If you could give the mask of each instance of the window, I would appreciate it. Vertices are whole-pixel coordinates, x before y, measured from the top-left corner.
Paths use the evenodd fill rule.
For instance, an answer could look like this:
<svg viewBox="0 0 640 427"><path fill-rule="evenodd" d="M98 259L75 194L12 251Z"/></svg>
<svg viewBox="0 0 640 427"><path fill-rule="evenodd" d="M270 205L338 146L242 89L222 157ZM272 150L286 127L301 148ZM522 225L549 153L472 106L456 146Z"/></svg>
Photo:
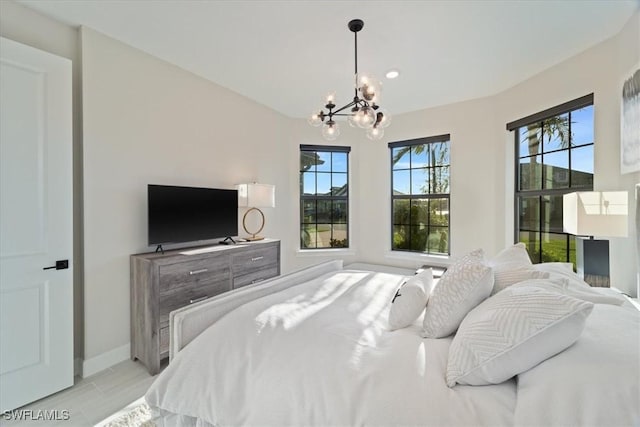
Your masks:
<svg viewBox="0 0 640 427"><path fill-rule="evenodd" d="M534 263L547 262L571 262L575 264L575 236L563 233L563 194L577 191L589 191L593 189L594 153L594 125L593 94L581 98L514 122L507 125L507 129L515 131L516 160L515 221L515 241L524 242Z"/></svg>
<svg viewBox="0 0 640 427"><path fill-rule="evenodd" d="M300 145L300 248L306 249L349 248L348 214L349 210L348 197L348 155L351 147L331 146Z"/></svg>
<svg viewBox="0 0 640 427"><path fill-rule="evenodd" d="M450 137L448 134L432 137L389 143L391 159L392 191L392 237L391 248L396 251L407 251L432 254L450 254L450 230L449 226L450 208L449 198L450 166Z"/></svg>

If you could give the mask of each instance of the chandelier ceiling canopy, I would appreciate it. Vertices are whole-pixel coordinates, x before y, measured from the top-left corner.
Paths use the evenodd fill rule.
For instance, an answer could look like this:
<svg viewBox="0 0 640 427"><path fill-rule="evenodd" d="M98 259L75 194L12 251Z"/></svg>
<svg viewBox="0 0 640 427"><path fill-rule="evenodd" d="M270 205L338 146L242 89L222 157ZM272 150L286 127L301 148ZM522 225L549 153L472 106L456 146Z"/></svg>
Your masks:
<svg viewBox="0 0 640 427"><path fill-rule="evenodd" d="M313 126L322 126L322 134L325 139L331 141L336 139L340 134L339 124L335 121L334 116L346 116L350 126L366 129L366 134L369 139L375 140L383 138L384 130L390 123L390 115L379 105L381 94L381 83L375 77L358 72L357 39L358 32L362 30L364 23L361 19L353 19L348 24L348 29L354 33L355 47L354 97L350 103L338 108L335 102L335 93L330 93L326 96L324 108L317 112L312 113L307 122Z"/></svg>

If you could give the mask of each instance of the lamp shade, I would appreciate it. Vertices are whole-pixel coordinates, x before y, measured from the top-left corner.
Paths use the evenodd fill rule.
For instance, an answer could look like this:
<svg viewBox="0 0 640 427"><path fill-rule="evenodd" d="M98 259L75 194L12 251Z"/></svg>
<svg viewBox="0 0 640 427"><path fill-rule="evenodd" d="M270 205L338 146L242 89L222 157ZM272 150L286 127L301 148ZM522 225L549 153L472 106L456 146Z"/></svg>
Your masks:
<svg viewBox="0 0 640 427"><path fill-rule="evenodd" d="M565 232L573 235L617 237L626 237L628 233L627 215L628 209L628 193L624 191L593 191L589 192L576 192L563 195L563 227Z"/></svg>
<svg viewBox="0 0 640 427"><path fill-rule="evenodd" d="M241 184L237 185L238 193L238 207L255 207L260 208L275 207L275 186L268 184L249 183L247 184Z"/></svg>

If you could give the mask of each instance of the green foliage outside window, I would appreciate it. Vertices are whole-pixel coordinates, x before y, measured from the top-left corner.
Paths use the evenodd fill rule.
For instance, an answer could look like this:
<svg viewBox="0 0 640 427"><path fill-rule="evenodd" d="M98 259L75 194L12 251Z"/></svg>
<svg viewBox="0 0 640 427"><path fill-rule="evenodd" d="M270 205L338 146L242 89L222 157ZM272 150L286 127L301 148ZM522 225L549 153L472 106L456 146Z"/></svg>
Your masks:
<svg viewBox="0 0 640 427"><path fill-rule="evenodd" d="M308 249L349 248L348 238L348 159L349 147L315 146L301 146L300 157L300 248Z"/></svg>
<svg viewBox="0 0 640 427"><path fill-rule="evenodd" d="M594 144L593 105L574 107L568 111L516 128L515 136L516 146L516 157L518 161L516 197L517 204L516 221L516 240L526 243L531 258L534 263L545 262L571 262L575 264L575 237L563 232L562 218L563 214L562 195L568 193L578 191L588 191L593 189L593 156Z"/></svg>
<svg viewBox="0 0 640 427"><path fill-rule="evenodd" d="M399 143L390 143L392 170L392 250L410 251L424 253L449 254L449 210L450 154L448 134L437 140L427 139L415 141L408 141L406 145Z"/></svg>

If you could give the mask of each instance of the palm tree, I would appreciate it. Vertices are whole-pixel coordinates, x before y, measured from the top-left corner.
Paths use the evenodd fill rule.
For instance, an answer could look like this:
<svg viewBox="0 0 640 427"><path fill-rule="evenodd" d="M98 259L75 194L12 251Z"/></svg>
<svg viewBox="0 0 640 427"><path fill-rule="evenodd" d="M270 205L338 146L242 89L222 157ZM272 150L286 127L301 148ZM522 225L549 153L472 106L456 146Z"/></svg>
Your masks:
<svg viewBox="0 0 640 427"><path fill-rule="evenodd" d="M434 166L443 164L445 158L448 153L448 142L441 142L408 146L403 147L396 152L393 158L393 165L397 164L403 156L410 152L416 155L422 154L427 147L429 152L431 180L434 184L433 193L440 193L445 192L449 183L449 179L444 177L442 169ZM420 190L424 193L429 193L428 189L423 186ZM438 157L436 160L436 153L439 153Z"/></svg>
<svg viewBox="0 0 640 427"><path fill-rule="evenodd" d="M392 161L395 166L407 153L413 153L413 155L419 155L427 151L429 155L429 167L426 171L430 174L431 190L430 192L428 181L421 187L420 191L425 194L432 193L448 193L449 179L448 175L445 175L445 168L441 167L436 167L444 164L449 151L448 140L443 142L431 143L416 145L402 147L395 152ZM423 242L416 237L412 238L410 246L417 249L426 250L428 245L428 235L426 235ZM415 206L411 207L408 203L406 216L413 218L419 217L417 212L412 212L419 207ZM444 253L443 242L449 242L444 233L440 238L439 250ZM438 206L434 203L429 203L430 209L426 214L429 215L437 210ZM394 247L404 246L399 240L396 244L394 238ZM405 217L404 213L400 212L399 217Z"/></svg>
<svg viewBox="0 0 640 427"><path fill-rule="evenodd" d="M324 164L324 160L322 160L317 152L311 151L301 151L301 171L308 171L312 167L318 165Z"/></svg>
<svg viewBox="0 0 640 427"><path fill-rule="evenodd" d="M566 149L574 138L570 138L569 129L569 114L552 117L543 121L541 127L539 122L533 123L527 126L527 132L526 137L529 159L528 180L530 188L535 188L539 179L542 180L542 176L538 176L538 170L537 155L541 153L542 144L545 134L551 139L555 136L560 142L560 148ZM529 231L528 246L528 250L530 254L535 254L536 231ZM536 220L536 210L532 209L527 209L524 216L524 221L530 224ZM542 250L540 250L539 257L541 261ZM542 175L542 169L539 174Z"/></svg>

